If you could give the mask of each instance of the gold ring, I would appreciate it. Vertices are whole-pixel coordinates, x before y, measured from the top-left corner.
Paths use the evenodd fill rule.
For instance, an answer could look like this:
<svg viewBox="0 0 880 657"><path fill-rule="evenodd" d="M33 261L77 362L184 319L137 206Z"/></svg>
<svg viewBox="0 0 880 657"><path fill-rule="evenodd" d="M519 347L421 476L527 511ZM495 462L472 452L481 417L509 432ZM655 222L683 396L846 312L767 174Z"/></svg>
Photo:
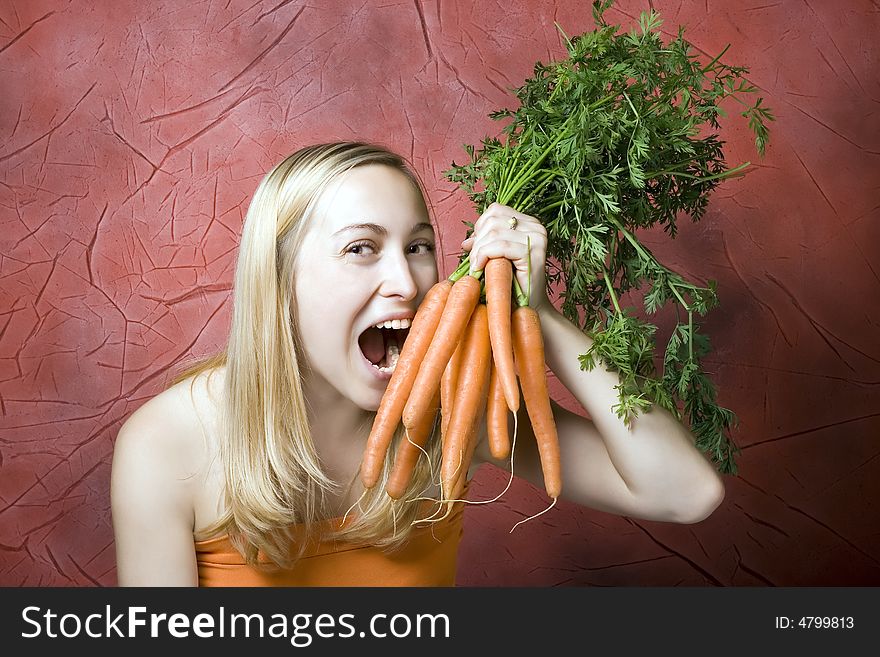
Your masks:
<svg viewBox="0 0 880 657"><path fill-rule="evenodd" d="M517 228L518 222L516 216L511 216L509 220L508 221L508 225L511 230L515 230Z"/></svg>

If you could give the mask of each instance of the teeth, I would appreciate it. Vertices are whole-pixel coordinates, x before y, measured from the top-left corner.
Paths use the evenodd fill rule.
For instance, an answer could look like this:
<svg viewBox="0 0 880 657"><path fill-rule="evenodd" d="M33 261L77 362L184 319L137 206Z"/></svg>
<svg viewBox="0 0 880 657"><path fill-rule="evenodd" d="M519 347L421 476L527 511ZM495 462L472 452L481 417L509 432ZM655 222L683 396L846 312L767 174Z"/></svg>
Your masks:
<svg viewBox="0 0 880 657"><path fill-rule="evenodd" d="M397 319L395 320L388 320L384 322L376 324L375 327L381 329L405 329L410 328L411 324L411 319Z"/></svg>
<svg viewBox="0 0 880 657"><path fill-rule="evenodd" d="M394 371L399 358L399 348L396 343L391 342L388 346L387 350L388 352L387 356L389 363L389 365L385 367L381 367L375 364L372 366L379 371L385 373L390 373Z"/></svg>
<svg viewBox="0 0 880 657"><path fill-rule="evenodd" d="M374 368L383 373L391 373L394 371L400 355L400 347L397 342L397 337L393 335L388 336L386 350L387 351L386 358L388 365L384 367L373 364ZM373 325L380 329L408 329L411 325L411 319L394 319Z"/></svg>

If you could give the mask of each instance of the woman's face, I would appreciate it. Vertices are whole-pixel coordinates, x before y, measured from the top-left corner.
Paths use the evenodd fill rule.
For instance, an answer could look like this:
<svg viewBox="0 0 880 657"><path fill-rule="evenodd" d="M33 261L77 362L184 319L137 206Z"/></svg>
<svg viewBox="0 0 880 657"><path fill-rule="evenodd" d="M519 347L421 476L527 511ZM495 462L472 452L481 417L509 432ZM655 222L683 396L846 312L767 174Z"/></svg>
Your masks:
<svg viewBox="0 0 880 657"><path fill-rule="evenodd" d="M334 390L363 409L376 411L392 373L396 353L421 301L438 276L434 253L434 234L421 194L404 174L389 166L372 164L354 168L332 183L319 198L313 223L306 229L294 280L299 332L311 370L305 375L308 388L323 395Z"/></svg>

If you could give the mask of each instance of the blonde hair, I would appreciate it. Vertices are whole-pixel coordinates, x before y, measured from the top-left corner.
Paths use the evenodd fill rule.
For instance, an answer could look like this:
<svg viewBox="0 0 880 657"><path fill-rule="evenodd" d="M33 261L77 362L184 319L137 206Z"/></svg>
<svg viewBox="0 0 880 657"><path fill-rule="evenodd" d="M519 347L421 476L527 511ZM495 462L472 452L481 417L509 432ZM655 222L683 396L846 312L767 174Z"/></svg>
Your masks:
<svg viewBox="0 0 880 657"><path fill-rule="evenodd" d="M407 539L421 506L414 500L431 486L431 470L436 471L439 449L431 448L430 462L421 457L406 495L396 502L383 491L395 451L405 436L398 430L378 484L364 494L351 520L338 529L321 529L320 521L327 518L326 495L343 487L325 473L315 450L300 375L305 360L297 330L293 277L299 248L321 192L333 181L354 167L377 163L402 171L425 198L417 176L401 157L375 145L347 142L310 146L297 151L275 166L257 187L244 222L234 281L232 320L226 349L187 368L172 379L171 385L226 366L220 421L220 454L225 475L225 514L203 533L209 536L225 533L250 565L259 565L261 553L279 567L289 567L314 540L329 539L372 544L391 549L399 548ZM295 544L291 530L293 525L298 525Z"/></svg>

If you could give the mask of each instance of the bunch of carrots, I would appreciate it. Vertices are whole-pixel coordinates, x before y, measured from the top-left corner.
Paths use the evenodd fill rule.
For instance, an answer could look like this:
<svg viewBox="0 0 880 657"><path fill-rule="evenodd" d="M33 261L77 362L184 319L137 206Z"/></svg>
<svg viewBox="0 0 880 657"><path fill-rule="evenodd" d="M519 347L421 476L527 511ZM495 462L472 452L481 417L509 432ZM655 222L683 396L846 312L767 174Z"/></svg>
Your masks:
<svg viewBox="0 0 880 657"><path fill-rule="evenodd" d="M515 91L519 107L492 112L491 118L509 120L500 137L485 138L480 148L465 146L470 160L445 172L466 191L479 213L493 201L542 220L547 228L547 254L560 265L555 278L565 286L563 311L574 322L581 306L593 323L594 345L580 360L586 370L601 361L622 374L617 416L629 419L656 402L679 415L676 399L681 399L704 448L724 472L735 472L732 444L724 434L736 416L717 405L713 386L701 369L695 341L694 313L703 314L715 301L714 289L693 285L659 263L637 240L635 230L660 224L675 237L675 214L685 210L696 222L703 214L709 194L722 179L736 175L749 163L727 170L716 134L696 139L702 125L715 129L723 98L757 91L742 75L748 70L719 62L721 54L705 65L696 61L680 27L678 39L665 44L660 36L661 17L652 10L639 15L639 29L623 31L603 18L614 0L593 0L595 29L571 40L563 33L567 57L545 64L535 63L535 75ZM377 486L391 439L402 421L409 438L399 449L385 490L394 499L402 497L433 428L438 408L441 414L441 498L449 503L462 495L481 417L485 414L491 455L502 460L512 452L507 429L508 413L518 413L521 391L538 445L547 493L555 502L561 490L558 442L547 389L540 320L515 281L510 260L492 258L482 271L472 273L466 256L454 273L431 289L418 310L377 413L363 458L361 477L366 490ZM651 315L668 302L678 303L688 314L688 324L677 324L674 340L668 342L662 377L656 377L643 359L656 327L628 315L619 307L618 294L640 286L642 279L651 283L644 307ZM762 154L772 114L760 98L744 112Z"/></svg>
<svg viewBox="0 0 880 657"><path fill-rule="evenodd" d="M490 452L495 459L507 459L512 452L508 429L508 413L516 414L520 407L520 389L537 440L547 494L556 502L562 486L558 441L547 388L543 339L538 315L519 288L509 259L491 259L483 270L469 274L470 262L466 256L454 273L431 288L418 309L374 421L361 466L361 480L367 490L376 486L394 433L402 421L408 440L401 444L385 488L388 495L398 500L408 487L415 466L430 437L438 409L441 414L441 496L448 508L462 495L478 435L479 422L485 415Z"/></svg>

